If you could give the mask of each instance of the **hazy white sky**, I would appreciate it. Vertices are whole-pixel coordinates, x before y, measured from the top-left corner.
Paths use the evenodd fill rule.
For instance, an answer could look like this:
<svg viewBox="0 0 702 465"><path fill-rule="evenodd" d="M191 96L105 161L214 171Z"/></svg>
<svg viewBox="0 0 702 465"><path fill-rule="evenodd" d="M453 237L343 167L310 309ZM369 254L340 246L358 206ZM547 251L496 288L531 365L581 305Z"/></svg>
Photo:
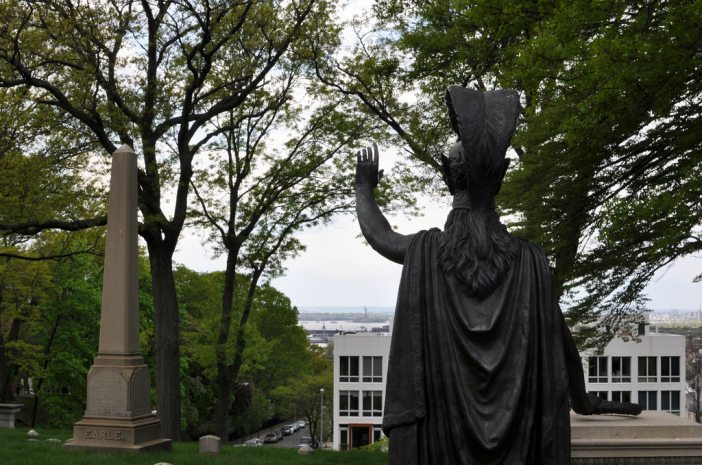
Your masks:
<svg viewBox="0 0 702 465"><path fill-rule="evenodd" d="M272 284L291 298L293 304L299 307L326 306L363 306L374 307L395 305L401 270L401 266L383 258L370 248L362 238L355 217L348 216L339 218L328 226L308 230L297 236L307 245L307 250L301 256L286 263L287 272L285 276L274 280ZM646 291L651 300L650 307L654 309L668 309L695 310L702 309L702 283L692 283L692 279L702 270L702 257L689 256L658 272ZM410 233L436 226L441 228L449 209L447 198L442 202L425 202L425 216L417 218L394 217L390 222L398 227L398 232ZM211 260L197 237L187 236L182 239L175 260L199 271L223 270L224 265L223 259Z"/></svg>
<svg viewBox="0 0 702 465"><path fill-rule="evenodd" d="M318 306L394 306L401 272L401 266L384 259L367 246L354 217L348 216L339 218L330 225L305 231L298 236L307 247L307 251L300 256L286 263L287 275L275 280L273 285L290 297L294 305L301 307ZM702 283L692 284L692 279L702 271L702 256L684 258L664 270L659 271L647 289L647 294L651 298L650 307L654 309L702 309ZM211 259L211 253L201 245L202 239L198 235L184 234L175 257L176 261L198 271L224 270L224 259ZM432 227L442 227L450 206L447 197L434 202L425 201L423 217L408 219L402 216L391 218L391 224L398 226L398 232L411 233ZM349 0L341 13L343 20L367 10L372 0ZM387 170L391 164L392 157L381 155L381 166ZM353 34L346 34L346 40L352 40Z"/></svg>

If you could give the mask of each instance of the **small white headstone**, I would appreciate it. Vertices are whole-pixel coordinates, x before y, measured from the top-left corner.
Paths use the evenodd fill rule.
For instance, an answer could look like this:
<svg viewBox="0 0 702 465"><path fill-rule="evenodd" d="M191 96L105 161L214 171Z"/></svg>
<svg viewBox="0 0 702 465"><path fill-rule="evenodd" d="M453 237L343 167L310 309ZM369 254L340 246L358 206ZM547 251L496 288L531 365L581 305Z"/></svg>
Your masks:
<svg viewBox="0 0 702 465"><path fill-rule="evenodd" d="M59 439L55 438L48 438L50 439L46 439L46 442L52 443L56 443L61 444L64 442Z"/></svg>
<svg viewBox="0 0 702 465"><path fill-rule="evenodd" d="M220 450L221 440L219 437L212 435L207 435L199 438L199 453L219 453Z"/></svg>
<svg viewBox="0 0 702 465"><path fill-rule="evenodd" d="M29 438L28 441L29 442L35 442L33 443L41 442L37 439L33 438Z"/></svg>
<svg viewBox="0 0 702 465"><path fill-rule="evenodd" d="M301 455L306 455L310 454L314 451L312 447L308 445L303 445L298 448L298 454Z"/></svg>
<svg viewBox="0 0 702 465"><path fill-rule="evenodd" d="M25 434L30 438L36 438L40 435L39 434L36 430L32 429L31 429Z"/></svg>
<svg viewBox="0 0 702 465"><path fill-rule="evenodd" d="M158 463L154 464L156 465L172 465L172 464L165 462L160 462Z"/></svg>

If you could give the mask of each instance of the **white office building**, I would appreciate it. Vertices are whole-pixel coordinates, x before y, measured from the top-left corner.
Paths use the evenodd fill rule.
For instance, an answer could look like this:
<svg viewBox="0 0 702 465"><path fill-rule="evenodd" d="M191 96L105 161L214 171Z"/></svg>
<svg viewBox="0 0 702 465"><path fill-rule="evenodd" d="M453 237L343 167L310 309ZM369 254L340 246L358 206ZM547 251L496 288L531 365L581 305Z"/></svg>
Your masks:
<svg viewBox="0 0 702 465"><path fill-rule="evenodd" d="M587 391L596 393L607 400L638 403L646 410L666 411L686 418L685 336L650 332L648 326L640 326L638 337L627 339L615 338L607 346L603 354L581 353L583 364ZM386 391L387 367L391 338L390 333L366 333L334 335L334 383L333 450L345 450L370 444L382 437L381 425Z"/></svg>
<svg viewBox="0 0 702 465"><path fill-rule="evenodd" d="M333 450L345 450L371 444L382 437L381 424L382 423L387 373L387 364L391 338L389 333L378 333L367 332L363 333L338 335L333 338L334 350L334 400L333 423Z"/></svg>
<svg viewBox="0 0 702 465"><path fill-rule="evenodd" d="M612 401L623 401L637 403L645 410L653 410L666 411L687 418L687 412L685 398L686 391L685 368L685 336L652 332L647 325L639 325L638 342L633 338L615 338L606 347L602 355L584 354L583 361L587 391L597 393L600 397Z"/></svg>

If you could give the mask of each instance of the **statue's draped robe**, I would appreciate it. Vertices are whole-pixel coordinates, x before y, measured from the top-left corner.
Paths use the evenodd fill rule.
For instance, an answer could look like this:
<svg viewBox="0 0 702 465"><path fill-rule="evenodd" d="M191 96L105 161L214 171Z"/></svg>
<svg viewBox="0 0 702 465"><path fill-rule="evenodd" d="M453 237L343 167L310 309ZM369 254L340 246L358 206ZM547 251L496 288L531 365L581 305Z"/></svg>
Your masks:
<svg viewBox="0 0 702 465"><path fill-rule="evenodd" d="M436 258L441 231L432 230L416 234L405 257L394 323L389 363L383 428L390 438L390 465L489 465L566 465L570 463L570 438L568 386L562 336L563 318L553 294L550 270L542 249L515 238L516 253L509 270L499 286L483 300L468 297L453 277L443 272Z"/></svg>

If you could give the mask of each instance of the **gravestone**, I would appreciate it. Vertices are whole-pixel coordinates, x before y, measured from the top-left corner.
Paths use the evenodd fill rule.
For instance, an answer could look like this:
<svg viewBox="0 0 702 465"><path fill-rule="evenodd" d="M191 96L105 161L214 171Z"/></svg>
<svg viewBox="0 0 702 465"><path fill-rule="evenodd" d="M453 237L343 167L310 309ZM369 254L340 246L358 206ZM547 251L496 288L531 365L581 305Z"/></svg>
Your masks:
<svg viewBox="0 0 702 465"><path fill-rule="evenodd" d="M220 450L221 440L219 437L212 435L207 435L199 438L199 453L219 453Z"/></svg>
<svg viewBox="0 0 702 465"><path fill-rule="evenodd" d="M64 446L70 448L123 451L171 450L171 440L161 437L160 421L151 411L149 370L140 354L139 339L137 220L137 173L136 154L129 146L125 145L113 153L111 174L99 345L98 353L87 377L87 404L84 418L74 425L74 438Z"/></svg>
<svg viewBox="0 0 702 465"><path fill-rule="evenodd" d="M311 446L307 445L303 445L298 448L298 454L301 455L309 455L313 453L315 451L314 450Z"/></svg>
<svg viewBox="0 0 702 465"><path fill-rule="evenodd" d="M17 414L22 410L23 404L5 403L0 403L0 428L15 429L15 419Z"/></svg>

